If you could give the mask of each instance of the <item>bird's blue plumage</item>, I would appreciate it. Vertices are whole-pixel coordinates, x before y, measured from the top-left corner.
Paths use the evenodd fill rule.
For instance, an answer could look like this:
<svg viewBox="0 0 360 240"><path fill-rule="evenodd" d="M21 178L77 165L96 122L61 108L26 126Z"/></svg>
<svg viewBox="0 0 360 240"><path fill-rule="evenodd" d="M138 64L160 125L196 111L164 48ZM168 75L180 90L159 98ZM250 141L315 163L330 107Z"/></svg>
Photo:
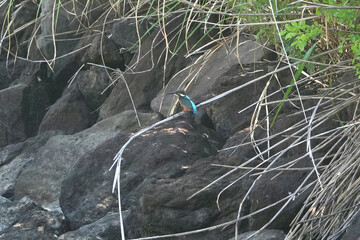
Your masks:
<svg viewBox="0 0 360 240"><path fill-rule="evenodd" d="M190 101L192 108L193 112L196 114L198 113L196 106L192 100L186 95L185 98L186 98Z"/></svg>

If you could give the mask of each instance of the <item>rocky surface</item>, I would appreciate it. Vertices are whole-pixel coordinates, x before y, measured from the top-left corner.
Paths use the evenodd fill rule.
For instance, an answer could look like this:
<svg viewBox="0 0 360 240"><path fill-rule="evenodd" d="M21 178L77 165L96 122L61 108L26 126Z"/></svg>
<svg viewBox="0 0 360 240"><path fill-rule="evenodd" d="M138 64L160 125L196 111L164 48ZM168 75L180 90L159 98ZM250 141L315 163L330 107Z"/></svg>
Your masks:
<svg viewBox="0 0 360 240"><path fill-rule="evenodd" d="M18 177L15 188L15 199L19 199L27 195L44 207L52 209L57 209L59 205L58 201L60 196L61 186L62 182L70 173L83 156L92 151L105 142L115 136L120 132L124 130L113 124L112 121L104 120L106 123L100 123L82 132L72 135L64 135L60 134L52 137L37 151L32 164L25 168ZM149 121L157 119L150 114L148 114ZM124 134L123 138L126 139L128 135ZM122 118L121 114L119 114L118 118ZM130 124L125 127L130 127Z"/></svg>
<svg viewBox="0 0 360 240"><path fill-rule="evenodd" d="M286 233L280 230L265 230L263 231L257 235L254 236L250 239L257 240L281 240L285 239ZM245 240L249 238L251 236L257 232L252 231L254 232L248 232L238 235L238 240ZM228 240L233 240L236 238L232 238Z"/></svg>
<svg viewBox="0 0 360 240"><path fill-rule="evenodd" d="M199 103L226 91L246 83L252 80L260 77L273 70L275 66L267 62L260 61L268 56L269 52L260 47L257 43L243 36L241 38L242 43L237 48L234 43L229 45L224 45L213 54L206 59L207 64L204 66L198 64L183 70L173 77L163 90L158 93L157 97L152 100L151 107L154 111L158 111L167 117L172 111L175 98L171 95L166 95L166 93L174 91L179 88L184 88L196 73L199 75L196 82L187 89L187 93L191 96L195 103ZM270 77L266 77L225 97L200 109L203 112L209 117L213 124L215 129L226 138L238 130L249 126L250 118L246 117L252 114L255 108L249 108L240 115L238 112L257 101ZM267 90L270 92L278 86L278 83L273 80ZM279 73L284 76L290 73ZM241 65L240 66L238 56L240 56Z"/></svg>
<svg viewBox="0 0 360 240"><path fill-rule="evenodd" d="M63 212L69 221L71 229L77 229L84 225L92 223L102 217L107 213L111 211L116 212L117 206L117 200L116 195L109 194L110 188L109 184L112 180L115 171L109 171L109 166L112 162L112 158L118 149L119 144L124 143L127 137L125 134L121 133L109 139L85 155L80 158L76 165L61 185L60 205Z"/></svg>
<svg viewBox="0 0 360 240"><path fill-rule="evenodd" d="M75 19L63 10L59 14L59 30L67 33L56 41L59 55L90 44L87 48L53 62L36 63L21 61L13 68L23 70L8 76L0 74L0 207L0 239L64 239L119 239L120 232L117 193L111 193L114 170L109 171L115 155L127 140L142 128L149 126L178 111L175 99L166 93L184 87L195 102L199 103L233 88L249 83L255 79L259 80L219 100L200 107L198 116L189 112L145 132L133 140L124 151L121 169L121 201L127 239L191 231L209 227L236 219L240 202L244 199L240 216L253 213L288 196L306 179L310 171L269 171L258 178L257 172L249 172L251 167L282 166L304 155L307 150L305 141L275 159L264 161L268 156L274 156L293 143L288 141L274 147L269 155L257 156L258 152L266 149L268 143L260 141L268 135L284 132L270 140L272 146L296 133L296 129L283 132L303 120L303 116L295 113L299 107L297 102L285 105L276 122L269 132L265 131L266 122L259 122L253 133L250 127L255 106L243 110L258 100L266 88L268 93L288 84L290 77L289 70L281 71L275 76L263 76L275 69L277 63L272 62L269 52L259 47L259 43L244 35L239 36L239 46L234 42L222 46L210 54L188 56L186 47L178 49L178 30L182 39L185 33L180 27L183 20L181 14L167 17L167 37L165 41L161 27L151 28L151 20L142 22L139 29L134 28L134 20L117 20L107 25L103 35L93 32L82 33L70 42L60 41L72 36L68 31L76 29ZM289 225L309 193L311 188L290 199L289 204L269 226L253 239L283 239ZM239 221L239 239L245 239L266 224L283 205L278 205ZM234 224L182 237L182 239L216 240L231 239L234 235ZM51 35L51 18L49 14L40 26L42 33L37 40L38 47L50 58L54 53L53 43L45 35ZM193 31L188 40L189 46L208 43L211 39L203 37L203 25ZM103 64L123 71L125 83L121 80L114 84L109 76L112 70L87 63ZM85 24L92 24L102 17L101 10L103 2L99 1L88 7L94 11ZM312 132L319 133L338 126L338 122L329 119ZM306 156L291 166L299 168L313 167L310 158ZM33 19L36 9L33 3L27 1L22 10L31 12L25 19ZM41 16L52 10L53 2L45 1ZM324 146L314 157L320 157L330 146ZM284 94L276 93L269 100L280 100ZM163 50L167 45L173 54L167 57ZM257 147L249 143L252 137L259 140ZM22 39L29 36L30 32L18 32ZM0 60L0 70L6 66L3 56ZM350 236L356 227L351 227L344 237ZM340 113L347 117L352 110L347 109ZM137 40L138 30L143 37L140 44ZM303 100L306 106L315 105L312 101ZM83 12L83 6L75 6L76 11ZM27 48L21 48L20 53L25 54ZM307 94L315 94L315 91L303 91ZM311 142L315 148L319 140ZM37 50L31 56L41 55ZM307 181L316 179L314 174Z"/></svg>
<svg viewBox="0 0 360 240"><path fill-rule="evenodd" d="M12 202L3 197L0 197L1 218L0 223L0 230L1 234L3 232L16 223L24 214L27 210L29 210L33 209L36 205L32 201Z"/></svg>
<svg viewBox="0 0 360 240"><path fill-rule="evenodd" d="M27 198L25 198L18 202L0 201L1 216L0 219L1 224L0 227L0 239L24 239L28 240L32 239L47 240L57 239L60 234L68 230L68 226L67 222L62 214L54 212L49 212L39 207L31 200Z"/></svg>
<svg viewBox="0 0 360 240"><path fill-rule="evenodd" d="M23 95L25 86L20 84L1 90L0 93L0 102L1 106L0 115L0 146L5 146L9 144L22 141L26 139L25 128L22 116L22 105Z"/></svg>
<svg viewBox="0 0 360 240"><path fill-rule="evenodd" d="M62 235L57 239L62 240L80 240L84 239L89 240L95 240L99 239L108 240L113 240L118 239L121 234L119 226L119 213L110 213L98 220L88 225L84 225L78 229L74 231L70 231ZM125 219L126 217L125 213L124 215Z"/></svg>
<svg viewBox="0 0 360 240"><path fill-rule="evenodd" d="M124 77L129 87L130 93L129 93L123 82L119 82L103 105L101 106L99 114L99 119L103 119L109 117L125 110L132 109L133 107L130 99L129 94L134 94L132 97L136 108L144 110L150 110L150 104L152 100L167 82L169 81L173 74L184 68L189 61L183 56L187 53L185 48L181 48L171 59L167 59L166 69L163 68L165 60L165 56L162 51L167 43L161 34L161 30L157 30L142 41L142 51L136 53L129 65L132 69L131 72L125 71ZM171 18L168 22L168 27L171 29L175 29L167 37L172 40L169 43L171 48L176 50L177 42L176 30L179 30L183 19L181 14ZM199 41L203 37L203 33L198 30L188 39L190 45L192 45ZM201 41L206 43L206 38ZM137 74L132 74L132 72L137 72Z"/></svg>
<svg viewBox="0 0 360 240"><path fill-rule="evenodd" d="M19 175L24 168L30 163L36 159L36 152L48 141L50 137L55 136L58 132L49 131L49 132L42 134L32 138L29 138L25 141L20 143L9 145L5 147L0 150L0 195L8 198L13 200L14 194L14 187Z"/></svg>
<svg viewBox="0 0 360 240"><path fill-rule="evenodd" d="M74 84L71 88L64 92L63 96L56 101L50 108L47 112L44 118L39 127L39 134L49 130L57 130L62 131L66 134L73 134L85 129L90 126L90 118L91 120L90 110L87 106L84 98L79 89L77 84Z"/></svg>

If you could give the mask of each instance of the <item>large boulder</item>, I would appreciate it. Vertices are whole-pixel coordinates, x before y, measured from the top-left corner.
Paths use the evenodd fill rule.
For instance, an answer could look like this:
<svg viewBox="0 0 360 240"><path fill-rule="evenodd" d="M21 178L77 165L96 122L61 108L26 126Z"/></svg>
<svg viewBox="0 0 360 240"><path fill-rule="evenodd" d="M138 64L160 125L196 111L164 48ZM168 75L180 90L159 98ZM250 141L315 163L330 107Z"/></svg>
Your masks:
<svg viewBox="0 0 360 240"><path fill-rule="evenodd" d="M20 143L9 145L1 149L0 150L0 195L8 198L12 200L14 193L14 187L18 176L25 166L35 159L37 150L47 142L49 138L57 134L57 132L48 131L47 133L39 135L35 137L26 139L26 141Z"/></svg>
<svg viewBox="0 0 360 240"><path fill-rule="evenodd" d="M58 240L96 240L100 239L105 240L115 240L119 239L120 234L119 217L119 213L110 213L97 221L87 225L85 225L76 230L67 232L59 237Z"/></svg>
<svg viewBox="0 0 360 240"><path fill-rule="evenodd" d="M222 165L236 166L245 162L247 158L239 154L231 154L220 151L219 153L212 153L210 157L205 156L198 158L194 161L186 162L180 160L183 174L178 174L172 177L165 178L165 177L154 179L145 186L141 198L141 211L140 216L143 236L147 236L176 233L185 231L189 231L211 226L235 219L240 201L244 197L254 178L247 176L222 193L217 204L217 195L229 184L236 180L245 171L241 170L219 181L190 199L187 199L202 188L229 171L228 168L217 166ZM224 229L216 229L210 232L201 233L184 237L184 239L194 239L209 240L226 239L230 238L233 233L233 227L228 227ZM233 141L228 140L222 148L233 147ZM241 215L249 211L249 205L246 201ZM247 226L247 221L243 221L240 225L244 232ZM128 172L123 168L123 175ZM127 184L126 179L123 184Z"/></svg>
<svg viewBox="0 0 360 240"><path fill-rule="evenodd" d="M144 19L140 21L136 21L135 19L128 18L115 22L112 29L112 33L111 38L116 45L121 48L128 51L135 52L137 49L139 38L139 37L144 38L145 34L149 29L151 26L150 27L150 22L148 20Z"/></svg>
<svg viewBox="0 0 360 240"><path fill-rule="evenodd" d="M19 221L19 220L25 213L25 212L35 208L36 204L28 199L26 198L25 198L20 201L16 202L12 202L9 200L5 198L0 196L0 235L9 228Z"/></svg>
<svg viewBox="0 0 360 240"><path fill-rule="evenodd" d="M25 131L25 124L23 119L22 110L22 104L24 93L25 85L20 84L1 90L0 91L0 105L2 106L0 110L0 148L9 144L19 142L25 140L26 136Z"/></svg>
<svg viewBox="0 0 360 240"><path fill-rule="evenodd" d="M245 196L256 177L251 174L244 175L252 168L258 165L262 168L267 167L270 162L264 162L260 157L256 157L257 151L252 144L249 137L251 133L249 128L245 128L230 137L217 155L206 158L199 158L194 162L186 165L187 170L183 174L172 177L163 177L152 181L145 186L141 198L141 215L142 234L146 236L176 233L207 227L235 219L237 214L240 203ZM288 170L281 173L278 177L279 171L273 171L262 175L252 188L249 197L245 199L240 216L245 216L288 196L306 179L311 170L297 171ZM297 195L269 227L286 231L297 212L301 208L304 201L309 195L311 188L299 195ZM258 230L272 218L280 208L281 203L259 214L254 215L241 221L239 225L239 232ZM233 227L222 230L214 230L210 233L206 233L188 236L184 239L225 239L230 238L234 231ZM306 144L300 144L284 154L272 167L283 165L301 156L306 150ZM280 114L275 127L271 130L272 134L280 132L286 129L302 119L301 115L297 117ZM231 167L235 167L246 163L243 169L238 169L231 174L192 198L188 199L193 193L230 171ZM311 169L312 163L308 157L291 167ZM256 140L266 138L266 130L258 127L254 134ZM216 206L217 196L223 189L235 181L233 185L221 194L219 201L220 212ZM272 151L271 154L277 153L280 149L288 146L292 143L291 139ZM267 147L267 141L257 145L261 151ZM287 137L285 133L285 136L281 135L271 143L273 144ZM314 173L308 180L308 183L317 179ZM321 156L322 152L313 153L315 158ZM124 179L123 181L126 186L133 186ZM131 175L122 167L123 174ZM332 125L328 125L319 130L327 129ZM295 130L286 132L291 135ZM265 160L268 154L264 154ZM253 161L248 162L249 158Z"/></svg>
<svg viewBox="0 0 360 240"><path fill-rule="evenodd" d="M17 79L21 76L22 72L27 64L26 62L19 59L15 59L17 60L0 61L0 90L4 89L8 87Z"/></svg>
<svg viewBox="0 0 360 240"><path fill-rule="evenodd" d="M76 78L76 81L78 85L78 88L84 98L87 105L92 113L96 111L106 99L110 93L110 90L104 91L110 85L109 77L105 70L101 68L97 67L91 67L88 70L79 72Z"/></svg>
<svg viewBox="0 0 360 240"><path fill-rule="evenodd" d="M61 187L60 202L60 206L67 219L69 220L71 229L76 229L84 225L92 223L104 216L111 211L117 211L118 204L116 195L111 193L112 180L114 176L114 171L109 171L113 158L120 147L127 139L127 135L123 133L119 133L118 135L108 140L93 150L82 157L77 163L67 178L63 182Z"/></svg>
<svg viewBox="0 0 360 240"><path fill-rule="evenodd" d="M220 218L228 219L235 216L230 215L238 205L232 200L245 194L239 190L249 185L249 180L244 182L225 194L230 199L225 198L221 199L222 212L218 210L216 204L216 196L229 181L224 181L207 190L190 200L186 200L197 190L225 172L225 169L213 167L210 163L219 163L223 161L210 156L216 155L217 150L222 144L222 140L211 130L195 124L189 120L185 121L180 119L152 130L135 140L124 154L121 183L123 196L122 201L124 209L130 208L134 210L129 218L133 220L136 226L142 226L139 230L143 236L173 233L191 230L207 226L215 222ZM198 239L220 239L224 234L228 236L228 232L219 232L211 237L209 233ZM142 155L137 154L136 148L141 148ZM140 209L133 206L137 206L140 198ZM146 156L146 161L141 160Z"/></svg>
<svg viewBox="0 0 360 240"><path fill-rule="evenodd" d="M114 68L119 68L124 70L124 60L123 56L118 49L118 47L114 44L112 40L108 39L107 37L98 35L93 38L91 45L87 50L80 61L85 64L89 62L92 63L99 64Z"/></svg>
<svg viewBox="0 0 360 240"><path fill-rule="evenodd" d="M296 171L287 171L281 172L277 171L273 171L263 174L260 179L258 179L249 196L250 206L249 213L251 213L275 203L295 192L301 183L306 179L310 172L310 170ZM281 214L270 224L269 228L280 229L286 232L289 230L291 221L293 220L303 205L304 202L311 192L311 188L292 198L284 209L282 209ZM255 230L259 229L270 221L286 202L284 201L266 210L259 214L252 216L249 220L249 230ZM311 168L312 164L310 158L306 158L293 166L295 168ZM277 167L289 162L289 158L284 159L280 159L271 167ZM316 179L315 173L306 181L307 184Z"/></svg>
<svg viewBox="0 0 360 240"><path fill-rule="evenodd" d="M112 160L116 153L128 138L128 135L123 132L120 132L80 158L79 160L68 176L63 182L61 187L60 204L62 210L69 221L70 221L71 229L75 229L98 220L110 211L117 211L118 204L116 195L111 194L111 188L114 175L114 171L108 171L112 164ZM125 112L99 122L95 126L102 129L104 125L113 126L115 131L134 131L139 129L133 110ZM159 120L158 115L154 113L138 113L141 123L145 126Z"/></svg>
<svg viewBox="0 0 360 240"><path fill-rule="evenodd" d="M22 201L13 203L11 202L0 203L1 213L1 223L5 225L0 225L0 239L34 240L32 239L45 240L55 240L62 233L68 230L68 226L67 222L62 214L54 212L49 212L37 206L29 199L24 198Z"/></svg>
<svg viewBox="0 0 360 240"><path fill-rule="evenodd" d="M170 79L172 75L176 73L186 66L190 62L185 56L188 50L184 47L177 49L177 33L181 34L180 39L184 39L184 32L180 30L181 24L183 20L183 14L172 17L166 18L167 23L166 30L168 33L166 37L170 42L165 41L163 35L159 29L155 31L149 36L142 41L140 49L129 64L129 68L124 72L124 76L127 83L136 108L145 110L149 110L151 101L162 88ZM121 80L112 91L109 97L101 107L99 114L99 120L112 116L125 110L133 108L129 93L124 83ZM188 40L189 46L193 46L201 40L203 43L209 40L203 37L203 32L197 28ZM168 42L171 51L176 51L176 54L169 56L165 64L165 54L163 52L166 48Z"/></svg>
<svg viewBox="0 0 360 240"><path fill-rule="evenodd" d="M39 127L39 134L49 130L58 130L62 131L67 134L73 134L82 131L90 126L91 119L90 110L87 105L84 98L79 89L77 84L75 84L68 89L67 89L61 98L58 99L50 108L45 115Z"/></svg>
<svg viewBox="0 0 360 240"><path fill-rule="evenodd" d="M125 125L119 126L114 125L115 119L111 121L100 122L88 129L73 135L57 135L50 138L45 145L38 150L33 161L24 168L17 180L15 187L15 199L19 199L24 196L28 196L45 208L55 210L60 210L58 201L60 196L62 181L66 179L73 170L81 158L96 149L105 142L114 137L122 131L126 132L126 129L134 126ZM148 119L142 122L147 122L156 121L152 114L144 114L142 117ZM129 121L130 124L137 121L133 113L134 121ZM121 113L117 117L122 118ZM126 116L132 116L126 113ZM124 138L127 136L125 133Z"/></svg>
<svg viewBox="0 0 360 240"><path fill-rule="evenodd" d="M183 88L191 81L192 82L187 90L188 95L192 98L195 103L199 103L233 88L247 83L252 80L264 75L274 68L272 64L260 61L268 56L268 52L261 48L259 43L246 37L241 34L238 46L234 43L225 44L215 51L207 58L201 61L206 61L206 64L196 64L177 73L166 86L151 102L151 108L155 111L161 112L164 115L170 115L176 99L171 95L166 95L166 93L175 91L176 89ZM270 77L266 77L260 81L250 85L199 109L201 111L205 111L212 121L216 131L225 137L229 137L233 133L249 125L250 118L248 117L255 108L250 108L240 115L237 113L258 100L269 78ZM271 85L276 86L275 79ZM192 81L195 77L197 81Z"/></svg>
<svg viewBox="0 0 360 240"><path fill-rule="evenodd" d="M122 203L125 210L132 210L126 224L135 223L125 229L130 237L136 237L142 231L147 231L147 221L141 216L144 212L139 210L140 205L149 210L152 205L162 201L170 196L172 191L162 192L160 186L175 181L185 175L189 168L199 160L216 153L217 149L222 145L222 140L211 130L192 123L191 119L181 118L150 130L133 141L125 152L121 178L122 194ZM117 196L110 194L114 172L108 171L112 158L123 144L125 139L120 134L102 145L81 159L67 179L63 182L60 203L62 210L70 222L72 228L77 228L85 224L89 224L103 216L108 212L117 210ZM149 214L146 219L150 219L154 215ZM179 200L185 198L182 191L182 196ZM160 222L171 220L167 218ZM184 212L190 212L186 208ZM179 197L174 194L174 198Z"/></svg>

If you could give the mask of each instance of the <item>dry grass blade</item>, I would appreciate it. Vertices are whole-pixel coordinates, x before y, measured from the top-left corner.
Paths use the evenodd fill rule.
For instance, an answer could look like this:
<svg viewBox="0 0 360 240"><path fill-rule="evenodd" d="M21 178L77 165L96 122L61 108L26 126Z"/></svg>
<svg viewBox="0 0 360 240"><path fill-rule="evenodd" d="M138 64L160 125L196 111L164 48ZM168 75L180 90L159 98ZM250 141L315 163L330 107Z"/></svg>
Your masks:
<svg viewBox="0 0 360 240"><path fill-rule="evenodd" d="M133 100L131 92L129 87L123 74L119 69L114 69L116 70L111 73L111 76L114 82L120 80L124 83L129 94L130 99L133 107L134 111L135 112L137 121L140 128L142 127L141 124L138 114L136 109L135 104Z"/></svg>
<svg viewBox="0 0 360 240"><path fill-rule="evenodd" d="M311 238L324 239L336 239L346 228L354 217L359 211L360 207L359 203L360 199L358 192L360 191L360 161L359 163L360 152L358 146L358 140L360 136L359 117L357 113L358 110L356 106L352 115L354 119L343 126L339 141L335 143L332 143L332 139L327 139L323 140L322 144L335 144L328 152L337 149L336 153L332 156L330 162L322 171L320 176L322 184L321 189L319 181L308 198L305 205L298 214L286 239L307 239ZM352 105L358 105L358 94L353 94L359 90L358 84L350 81L333 90L329 94L334 95L334 99L340 99L341 96L351 96L330 106L329 111L321 112L318 114L318 118L323 118L330 114L334 115L338 111L347 108Z"/></svg>
<svg viewBox="0 0 360 240"><path fill-rule="evenodd" d="M343 230L344 226L348 225L353 216L359 211L360 207L359 203L360 199L358 192L360 191L360 162L359 164L360 152L357 144L360 134L360 129L359 125L348 124L348 131L343 132L347 139L340 149L342 152L333 157L331 162L325 169L322 174L323 190L315 187L308 199L313 199L300 211L305 213L303 217L293 224L292 230L288 234L287 239L300 238L311 238L316 236L318 238L330 238Z"/></svg>

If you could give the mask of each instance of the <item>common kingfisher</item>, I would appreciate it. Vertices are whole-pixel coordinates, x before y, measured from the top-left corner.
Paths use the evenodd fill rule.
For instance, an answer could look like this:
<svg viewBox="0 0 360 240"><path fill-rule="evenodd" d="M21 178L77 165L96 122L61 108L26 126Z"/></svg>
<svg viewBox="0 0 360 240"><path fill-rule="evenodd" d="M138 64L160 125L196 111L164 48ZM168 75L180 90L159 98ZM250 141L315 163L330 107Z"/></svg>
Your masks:
<svg viewBox="0 0 360 240"><path fill-rule="evenodd" d="M185 90L178 90L174 92L170 92L169 94L173 94L177 95L180 103L183 108L184 111L191 111L195 113L196 114L198 113L197 109L194 103L186 93Z"/></svg>

